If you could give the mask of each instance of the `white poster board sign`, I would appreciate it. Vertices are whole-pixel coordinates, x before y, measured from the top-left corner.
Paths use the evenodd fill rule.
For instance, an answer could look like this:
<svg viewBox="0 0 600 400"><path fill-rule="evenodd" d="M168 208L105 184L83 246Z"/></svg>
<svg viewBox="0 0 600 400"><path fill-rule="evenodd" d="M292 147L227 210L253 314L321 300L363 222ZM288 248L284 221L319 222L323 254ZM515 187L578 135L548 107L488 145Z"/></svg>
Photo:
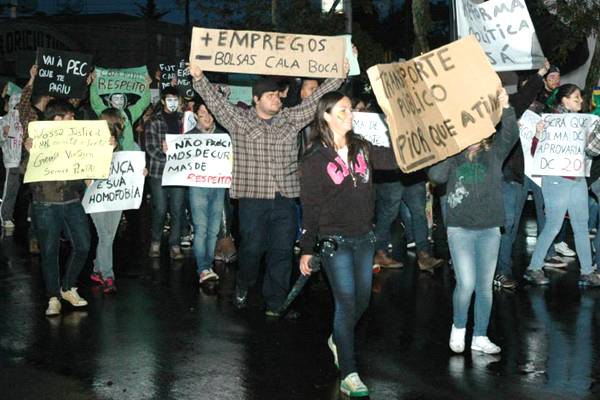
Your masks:
<svg viewBox="0 0 600 400"><path fill-rule="evenodd" d="M140 151L120 151L113 154L109 177L104 180L94 180L90 186L86 190L82 203L86 213L93 213L133 209L139 209L143 198L143 191L145 178L143 172L146 162L145 157L145 153Z"/></svg>
<svg viewBox="0 0 600 400"><path fill-rule="evenodd" d="M531 153L532 142L536 132L536 127L538 123L542 118L537 114L527 109L519 121L520 125L520 142L523 150L524 158L524 173L529 178L537 185L541 188L541 177L537 176L533 176L532 172L533 168L533 161L534 159Z"/></svg>
<svg viewBox="0 0 600 400"><path fill-rule="evenodd" d="M588 114L543 114L542 117L547 125L540 134L539 142L535 153L532 174L537 175L580 177L589 177L592 160L585 152L588 134L592 131L598 123L599 117Z"/></svg>
<svg viewBox="0 0 600 400"><path fill-rule="evenodd" d="M476 37L488 57L490 62L496 71L510 71L535 69L543 67L545 60L530 16L524 0L493 0L480 4L470 0L455 0L458 39L472 35Z"/></svg>
<svg viewBox="0 0 600 400"><path fill-rule="evenodd" d="M231 165L231 160L233 156L231 140L229 134L188 134L184 135L166 135L168 151L166 164L164 169L162 181L162 186L187 186L221 188L229 188L232 180Z"/></svg>
<svg viewBox="0 0 600 400"><path fill-rule="evenodd" d="M365 139L377 146L390 147L389 133L389 129L385 121L385 115L376 113L354 112L353 126L353 130L355 133L360 135Z"/></svg>

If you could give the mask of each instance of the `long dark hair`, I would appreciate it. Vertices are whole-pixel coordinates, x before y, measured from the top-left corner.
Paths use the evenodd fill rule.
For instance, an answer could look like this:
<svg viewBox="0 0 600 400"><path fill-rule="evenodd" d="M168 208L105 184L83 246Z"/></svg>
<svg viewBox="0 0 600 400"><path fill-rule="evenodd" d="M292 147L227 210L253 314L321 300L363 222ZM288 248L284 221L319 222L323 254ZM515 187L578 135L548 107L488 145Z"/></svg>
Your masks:
<svg viewBox="0 0 600 400"><path fill-rule="evenodd" d="M557 89L555 97L555 106L562 105L562 102L563 98L567 98L571 96L574 92L579 91L581 91L579 87L577 85L571 84L563 84ZM575 110L570 110L573 111Z"/></svg>
<svg viewBox="0 0 600 400"><path fill-rule="evenodd" d="M119 110L112 108L107 108L101 113L100 118L107 121L110 133L117 141L118 145L118 149L121 149L120 141L123 135L124 125L122 121L122 116Z"/></svg>
<svg viewBox="0 0 600 400"><path fill-rule="evenodd" d="M336 146L333 133L324 117L324 113L330 113L335 105L346 96L342 93L338 91L334 91L326 94L321 97L317 105L316 115L313 124L313 129L305 155L310 152L314 144L318 143L335 151L339 150ZM354 161L361 148L365 153L365 158L369 161L367 142L360 136L350 130L346 135L348 151L348 158L352 172L354 168Z"/></svg>

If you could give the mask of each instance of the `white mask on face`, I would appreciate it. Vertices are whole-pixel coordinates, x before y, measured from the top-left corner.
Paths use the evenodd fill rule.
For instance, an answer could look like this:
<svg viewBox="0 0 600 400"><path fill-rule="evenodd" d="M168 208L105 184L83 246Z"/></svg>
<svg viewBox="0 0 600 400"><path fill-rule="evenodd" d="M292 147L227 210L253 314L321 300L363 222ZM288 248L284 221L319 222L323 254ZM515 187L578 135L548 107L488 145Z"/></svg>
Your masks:
<svg viewBox="0 0 600 400"><path fill-rule="evenodd" d="M125 108L125 104L126 100L125 95L121 94L113 94L110 98L110 102L112 107L118 109L118 110L122 110Z"/></svg>
<svg viewBox="0 0 600 400"><path fill-rule="evenodd" d="M178 110L179 100L178 98L166 98L165 101L166 107L168 111L172 113Z"/></svg>

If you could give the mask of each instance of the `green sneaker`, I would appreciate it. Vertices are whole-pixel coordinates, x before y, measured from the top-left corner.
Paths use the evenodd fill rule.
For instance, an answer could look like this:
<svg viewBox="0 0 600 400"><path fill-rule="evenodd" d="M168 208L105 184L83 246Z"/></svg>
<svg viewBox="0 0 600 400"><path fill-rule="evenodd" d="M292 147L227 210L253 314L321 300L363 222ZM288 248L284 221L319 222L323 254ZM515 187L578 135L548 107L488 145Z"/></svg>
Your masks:
<svg viewBox="0 0 600 400"><path fill-rule="evenodd" d="M328 341L327 342L329 347L333 354L334 358L334 363L337 369L340 370L338 358L337 347L333 341L333 339L332 334L328 339Z"/></svg>
<svg viewBox="0 0 600 400"><path fill-rule="evenodd" d="M340 391L350 397L360 397L369 396L370 392L366 386L360 379L359 375L356 373L351 373L343 380L341 382Z"/></svg>

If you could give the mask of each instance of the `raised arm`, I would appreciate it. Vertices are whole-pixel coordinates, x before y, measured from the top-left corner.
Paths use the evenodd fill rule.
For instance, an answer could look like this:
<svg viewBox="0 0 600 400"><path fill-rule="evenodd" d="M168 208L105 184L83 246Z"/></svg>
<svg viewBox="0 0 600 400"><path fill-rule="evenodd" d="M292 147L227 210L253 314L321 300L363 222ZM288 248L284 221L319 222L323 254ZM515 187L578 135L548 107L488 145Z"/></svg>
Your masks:
<svg viewBox="0 0 600 400"><path fill-rule="evenodd" d="M190 68L190 73L193 79L193 85L194 89L203 99L211 112L217 120L230 134L241 133L237 128L242 125L243 117L243 110L233 105L219 93L216 90L204 75L199 67Z"/></svg>
<svg viewBox="0 0 600 400"><path fill-rule="evenodd" d="M90 87L90 101L92 108L97 115L99 117L103 111L109 108L103 101L98 92L98 86L96 78L96 73L95 70L92 74L93 81Z"/></svg>
<svg viewBox="0 0 600 400"><path fill-rule="evenodd" d="M19 116L22 127L26 127L30 121L34 120L38 117L35 112L30 105L30 101L33 89L35 78L37 75L38 66L34 64L30 70L30 79L24 88L22 93L21 98L17 106L17 110L19 111ZM27 132L24 132L25 138L27 137Z"/></svg>
<svg viewBox="0 0 600 400"><path fill-rule="evenodd" d="M142 94L141 98L134 104L128 107L132 120L130 121L132 125L139 119L151 102L150 86L152 79L148 74L146 77L148 83L146 89Z"/></svg>
<svg viewBox="0 0 600 400"><path fill-rule="evenodd" d="M299 130L311 123L315 116L317 105L320 98L325 94L338 89L343 82L343 79L335 78L331 78L326 80L323 84L319 85L317 89L307 98L298 105L288 109L284 109L291 117L292 121L296 124L297 129Z"/></svg>

